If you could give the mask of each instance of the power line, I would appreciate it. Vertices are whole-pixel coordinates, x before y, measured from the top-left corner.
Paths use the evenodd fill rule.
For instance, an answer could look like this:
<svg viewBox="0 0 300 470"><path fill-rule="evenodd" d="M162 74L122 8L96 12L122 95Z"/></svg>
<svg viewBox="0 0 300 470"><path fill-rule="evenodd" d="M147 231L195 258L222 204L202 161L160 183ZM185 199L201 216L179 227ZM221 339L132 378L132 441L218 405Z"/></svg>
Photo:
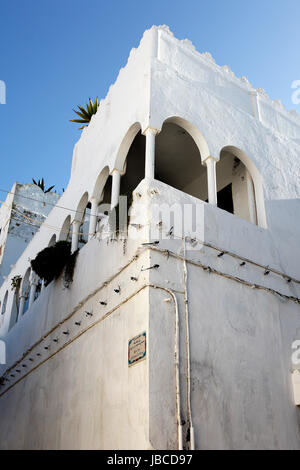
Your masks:
<svg viewBox="0 0 300 470"><path fill-rule="evenodd" d="M11 215L11 219L34 227L39 229L42 225L45 227L58 232L63 233L69 234L69 229L68 231L64 230L62 230L62 227L53 226L46 223L37 219L34 219L24 214L11 206L9 206L4 202L0 200L0 203L4 204L6 207L11 208L11 210L15 212L20 216L28 220L29 222L26 221L15 217ZM86 232L87 233L82 232L78 232L79 235L90 235L90 233Z"/></svg>
<svg viewBox="0 0 300 470"><path fill-rule="evenodd" d="M9 191L8 190L0 189L0 192L5 192L3 193L11 194L17 197L19 197L37 202L42 203L46 205L50 205L50 206L59 208L64 210L71 211L77 213L83 213L83 211L77 211L77 210L58 205L53 203L41 200L27 196L26 196Z"/></svg>

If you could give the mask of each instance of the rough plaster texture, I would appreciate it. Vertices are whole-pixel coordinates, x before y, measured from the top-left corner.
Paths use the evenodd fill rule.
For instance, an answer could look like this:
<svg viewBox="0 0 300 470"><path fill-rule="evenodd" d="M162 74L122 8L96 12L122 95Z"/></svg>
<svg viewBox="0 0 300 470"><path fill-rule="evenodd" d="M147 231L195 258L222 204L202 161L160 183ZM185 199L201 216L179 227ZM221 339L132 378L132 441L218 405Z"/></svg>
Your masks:
<svg viewBox="0 0 300 470"><path fill-rule="evenodd" d="M131 222L143 225L139 239L132 239L137 228L130 226L128 241L91 239L79 252L73 283L66 292L61 279L50 284L7 334L13 297L10 291L0 333L7 343L8 364L0 368L1 376L9 366L14 376L0 388L0 448L177 448L175 347L176 343L176 310L168 289L174 292L178 301L181 416L184 446L188 448L188 387L187 324L190 332L191 408L197 448L265 448L300 449L299 410L294 406L291 377L291 344L300 334L300 304L281 296L300 297L299 283L287 281L284 275L299 279L299 157L300 118L269 99L263 90L254 90L247 80L235 77L228 67L217 66L209 54L199 54L188 41L177 41L166 27L154 27L145 33L139 48L131 52L128 62L75 147L70 182L59 203L70 211L55 207L17 262L0 290L0 301L9 289L10 278L17 274L24 276L32 258L47 245L55 232L59 239L66 218L73 220L82 200L101 194L108 173L115 168L123 171L128 150L137 132L150 126L160 130L166 118L183 127L194 139L200 151L202 162L209 154L219 158L222 150L228 148L244 162L254 182L259 220L255 225L155 180L143 180L135 190L134 204L144 203L144 210L131 216ZM181 239L164 240L152 248L141 244L150 240L149 223L156 227L159 219L153 210L154 204L197 205L201 214L194 236L198 241L186 242L186 254ZM130 368L127 364L127 340L147 330L148 347L146 360ZM218 251L202 245L203 241L236 255L217 256ZM263 275L267 265L283 274ZM217 274L203 269L199 263L226 275ZM184 282L184 255L187 259L187 278ZM171 227L165 222L160 229L165 234ZM188 298L188 316L183 296L186 290ZM241 266L244 257L254 262ZM160 268L143 271L156 263Z"/></svg>

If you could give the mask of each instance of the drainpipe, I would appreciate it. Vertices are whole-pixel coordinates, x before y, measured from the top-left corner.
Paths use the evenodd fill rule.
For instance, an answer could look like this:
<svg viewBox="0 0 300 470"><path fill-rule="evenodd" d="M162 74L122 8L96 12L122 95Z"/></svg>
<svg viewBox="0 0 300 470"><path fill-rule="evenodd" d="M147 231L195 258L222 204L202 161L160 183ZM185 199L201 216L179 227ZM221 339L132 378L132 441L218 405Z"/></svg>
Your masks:
<svg viewBox="0 0 300 470"><path fill-rule="evenodd" d="M189 311L188 294L187 285L188 287L187 278L188 274L187 272L186 255L186 251L185 236L183 239L183 261L184 283L184 290L185 312L186 334L186 341L187 375L187 408L188 420L190 436L190 450L195 450L194 428L193 426L191 404L191 373L190 350L190 338L189 315Z"/></svg>

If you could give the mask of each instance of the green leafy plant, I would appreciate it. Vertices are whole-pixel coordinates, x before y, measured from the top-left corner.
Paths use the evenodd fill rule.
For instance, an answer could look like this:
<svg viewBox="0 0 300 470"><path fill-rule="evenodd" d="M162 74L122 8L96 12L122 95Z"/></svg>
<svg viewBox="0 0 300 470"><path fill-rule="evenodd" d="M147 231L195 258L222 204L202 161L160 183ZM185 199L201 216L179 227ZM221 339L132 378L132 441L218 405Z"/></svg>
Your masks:
<svg viewBox="0 0 300 470"><path fill-rule="evenodd" d="M34 184L41 188L44 193L47 193L51 191L55 186L56 185L51 186L47 189L45 189L44 179L43 177L40 181L40 178L37 182L36 180L32 178L33 185Z"/></svg>
<svg viewBox="0 0 300 470"><path fill-rule="evenodd" d="M53 280L58 278L65 267L64 280L64 286L68 287L73 280L73 276L78 250L71 255L71 243L67 241L58 241L52 246L47 247L37 254L36 258L30 262L33 270L39 277L41 279L45 281L45 285L47 285Z"/></svg>
<svg viewBox="0 0 300 470"><path fill-rule="evenodd" d="M97 112L99 105L98 96L93 103L90 97L88 103L86 103L86 109L82 106L78 105L77 108L78 106L79 111L73 110L81 119L73 119L69 121L72 122L83 124L79 129L80 130L87 126L91 119L93 115Z"/></svg>
<svg viewBox="0 0 300 470"><path fill-rule="evenodd" d="M33 270L39 277L41 279L45 281L45 285L47 285L54 279L59 277L69 258L71 253L71 246L70 242L64 241L59 241L52 246L51 246L44 249L38 253L35 259L31 261L31 266Z"/></svg>
<svg viewBox="0 0 300 470"><path fill-rule="evenodd" d="M11 290L14 291L18 291L20 289L21 281L22 279L20 275L15 275L11 280Z"/></svg>

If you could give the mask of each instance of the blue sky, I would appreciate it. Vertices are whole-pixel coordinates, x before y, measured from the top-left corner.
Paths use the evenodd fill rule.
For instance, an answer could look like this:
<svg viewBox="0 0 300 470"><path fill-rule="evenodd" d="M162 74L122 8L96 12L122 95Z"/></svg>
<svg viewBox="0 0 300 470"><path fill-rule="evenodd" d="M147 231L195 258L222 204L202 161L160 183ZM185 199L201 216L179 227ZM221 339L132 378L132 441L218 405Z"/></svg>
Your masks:
<svg viewBox="0 0 300 470"><path fill-rule="evenodd" d="M55 184L58 192L68 185L73 147L80 135L77 125L69 122L73 117L72 108L85 102L89 96L102 98L106 95L109 85L114 82L120 68L125 65L131 48L137 46L144 30L155 24L167 24L178 39L189 38L200 52L209 51L219 65L228 64L238 76L246 75L255 87L263 87L273 99L280 99L288 109L294 108L300 112L300 105L294 105L291 101L291 82L300 79L299 55L300 33L300 0L149 0L0 0L0 79L5 81L7 89L6 105L0 104L0 154L1 160L0 189L10 189L14 181L31 182L31 178L44 177L48 185ZM0 192L1 201L6 196Z"/></svg>

